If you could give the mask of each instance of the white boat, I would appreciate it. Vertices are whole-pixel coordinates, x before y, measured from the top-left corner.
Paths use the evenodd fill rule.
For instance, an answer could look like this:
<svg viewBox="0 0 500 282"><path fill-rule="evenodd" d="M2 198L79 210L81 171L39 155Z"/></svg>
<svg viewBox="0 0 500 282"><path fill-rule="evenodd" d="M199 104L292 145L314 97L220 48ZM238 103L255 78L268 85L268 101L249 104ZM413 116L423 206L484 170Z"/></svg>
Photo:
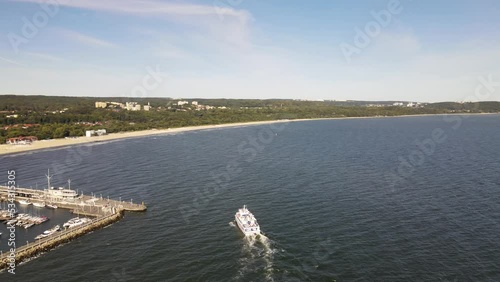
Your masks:
<svg viewBox="0 0 500 282"><path fill-rule="evenodd" d="M49 204L47 204L46 207L54 209L57 209L59 207L57 205Z"/></svg>
<svg viewBox="0 0 500 282"><path fill-rule="evenodd" d="M40 207L45 207L45 204L43 203L34 202L33 205L33 206Z"/></svg>
<svg viewBox="0 0 500 282"><path fill-rule="evenodd" d="M49 236L60 230L60 225L57 225L52 228L43 232L43 233L35 237L36 240L44 238Z"/></svg>
<svg viewBox="0 0 500 282"><path fill-rule="evenodd" d="M80 218L78 217L74 218L73 218L68 221L65 223L63 225L64 228L69 228L70 226L71 225L80 220Z"/></svg>
<svg viewBox="0 0 500 282"><path fill-rule="evenodd" d="M23 226L25 227L23 228L27 229L33 226L35 224L33 223L29 223Z"/></svg>
<svg viewBox="0 0 500 282"><path fill-rule="evenodd" d="M91 219L85 218L77 218L79 217L71 219L62 226L66 228L71 228L82 225L91 221Z"/></svg>
<svg viewBox="0 0 500 282"><path fill-rule="evenodd" d="M35 237L35 240L38 240L43 238L48 237L48 235L42 234L38 235Z"/></svg>
<svg viewBox="0 0 500 282"><path fill-rule="evenodd" d="M18 202L22 205L31 205L31 202L28 200L19 200Z"/></svg>
<svg viewBox="0 0 500 282"><path fill-rule="evenodd" d="M235 215L235 220L237 224L240 229L246 236L255 235L259 235L260 233L260 227L256 219L252 213L246 208L246 205L244 205L243 208L239 209L237 213Z"/></svg>
<svg viewBox="0 0 500 282"><path fill-rule="evenodd" d="M60 230L60 225L57 225L52 228L43 232L43 234L48 235L50 235Z"/></svg>
<svg viewBox="0 0 500 282"><path fill-rule="evenodd" d="M16 224L18 220L17 219L13 219L8 221L7 220L6 224L11 226Z"/></svg>

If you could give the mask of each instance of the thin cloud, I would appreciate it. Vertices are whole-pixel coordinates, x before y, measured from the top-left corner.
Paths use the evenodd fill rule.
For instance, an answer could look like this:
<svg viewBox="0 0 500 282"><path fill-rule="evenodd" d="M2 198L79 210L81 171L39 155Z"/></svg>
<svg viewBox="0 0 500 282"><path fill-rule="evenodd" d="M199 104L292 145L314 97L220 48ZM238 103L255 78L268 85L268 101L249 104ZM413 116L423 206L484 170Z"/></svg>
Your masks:
<svg viewBox="0 0 500 282"><path fill-rule="evenodd" d="M211 16L215 15L219 17L231 17L239 19L242 23L247 21L252 18L249 13L243 10L239 10L229 7L222 7L215 5L183 4L185 3L169 3L157 1L114 0L105 1L99 0L88 0L84 1L68 0L59 0L58 4L62 6L92 10L141 15L160 15L183 16ZM8 0L14 2L23 2L40 4L46 2L46 0Z"/></svg>
<svg viewBox="0 0 500 282"><path fill-rule="evenodd" d="M29 52L25 52L25 54L31 57L32 57L45 60L47 61L60 62L65 60L63 59L49 54L37 53Z"/></svg>
<svg viewBox="0 0 500 282"><path fill-rule="evenodd" d="M75 31L64 29L59 29L59 32L65 37L78 42L88 45L96 47L103 47L107 48L116 47L113 43L87 35Z"/></svg>
<svg viewBox="0 0 500 282"><path fill-rule="evenodd" d="M226 4L221 1L216 1L208 5L177 2L165 2L154 0L146 0L142 1L134 0L87 0L83 1L75 0L57 0L59 6L125 15L156 17L194 27L203 31L219 41L238 47L246 47L250 45L250 33L248 25L253 19L250 13L245 10L237 9L229 4ZM12 2L42 4L48 0L8 0Z"/></svg>
<svg viewBox="0 0 500 282"><path fill-rule="evenodd" d="M8 63L20 66L24 66L23 65L15 61L5 58L0 56L0 60L3 61L8 62Z"/></svg>

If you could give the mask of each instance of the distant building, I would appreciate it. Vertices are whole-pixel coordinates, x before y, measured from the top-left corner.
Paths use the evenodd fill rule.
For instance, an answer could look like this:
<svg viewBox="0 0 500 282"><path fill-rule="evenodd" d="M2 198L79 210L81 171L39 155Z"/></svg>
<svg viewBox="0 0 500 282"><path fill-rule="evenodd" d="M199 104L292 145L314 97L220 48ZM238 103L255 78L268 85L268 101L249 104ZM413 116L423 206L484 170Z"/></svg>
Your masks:
<svg viewBox="0 0 500 282"><path fill-rule="evenodd" d="M96 135L99 136L105 135L107 134L106 129L101 129L97 130L87 130L86 133L86 137L91 137Z"/></svg>
<svg viewBox="0 0 500 282"><path fill-rule="evenodd" d="M18 145L29 145L33 142L38 140L37 137L33 136L28 136L24 137L20 137L12 138L8 138L6 142L7 144Z"/></svg>
<svg viewBox="0 0 500 282"><path fill-rule="evenodd" d="M197 106L198 104L198 102L196 101L192 101L191 104Z"/></svg>
<svg viewBox="0 0 500 282"><path fill-rule="evenodd" d="M95 107L98 108L118 108L116 107L122 108L126 108L125 104L117 102L102 102L96 101L95 103Z"/></svg>
<svg viewBox="0 0 500 282"><path fill-rule="evenodd" d="M187 101L179 101L178 100L177 105L180 106L185 105L190 103Z"/></svg>
<svg viewBox="0 0 500 282"><path fill-rule="evenodd" d="M96 101L95 103L95 107L98 108L106 108L108 103L106 102L100 102Z"/></svg>
<svg viewBox="0 0 500 282"><path fill-rule="evenodd" d="M141 105L136 102L126 102L126 104L125 105L127 110L134 111L140 111L141 109Z"/></svg>
<svg viewBox="0 0 500 282"><path fill-rule="evenodd" d="M148 105L144 105L143 109L145 110L143 111L149 111L151 108L150 104L148 101Z"/></svg>
<svg viewBox="0 0 500 282"><path fill-rule="evenodd" d="M118 107L122 108L126 108L125 104L117 102L106 102L109 104L108 107L112 107L114 108Z"/></svg>

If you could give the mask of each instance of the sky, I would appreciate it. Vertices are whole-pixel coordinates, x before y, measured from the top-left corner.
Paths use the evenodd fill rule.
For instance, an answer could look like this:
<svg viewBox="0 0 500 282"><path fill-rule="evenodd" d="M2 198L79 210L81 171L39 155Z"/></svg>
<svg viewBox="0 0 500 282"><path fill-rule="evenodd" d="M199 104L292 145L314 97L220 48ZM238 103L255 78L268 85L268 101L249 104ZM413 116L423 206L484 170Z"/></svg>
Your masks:
<svg viewBox="0 0 500 282"><path fill-rule="evenodd" d="M189 0L185 1L155 0L0 0L0 94L122 97L229 98L268 99L273 98L319 100L379 100L428 102L451 101L500 101L500 1L492 0L421 1L403 0L316 1L280 0Z"/></svg>

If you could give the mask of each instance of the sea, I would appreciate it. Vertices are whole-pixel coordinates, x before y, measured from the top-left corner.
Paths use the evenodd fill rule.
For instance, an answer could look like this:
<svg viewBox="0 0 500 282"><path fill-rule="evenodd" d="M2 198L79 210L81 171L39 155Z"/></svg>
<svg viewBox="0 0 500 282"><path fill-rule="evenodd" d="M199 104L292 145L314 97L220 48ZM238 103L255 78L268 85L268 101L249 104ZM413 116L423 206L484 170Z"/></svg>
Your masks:
<svg viewBox="0 0 500 282"><path fill-rule="evenodd" d="M45 189L47 181L45 176L50 169L52 186L66 186L71 178L71 188L85 194L147 204L147 211L138 213L127 212L122 220L107 227L85 235L17 266L14 275L6 272L0 273L0 281L484 281L500 281L500 114L486 115L456 115L313 120L203 130L94 143L0 157L0 183L7 183L8 171L15 170L16 186ZM17 247L32 241L36 235L75 216L65 210L18 206L21 212L48 216L50 220L38 226L15 231ZM234 223L234 215L244 204L255 215L263 232L262 236L245 238ZM8 230L0 223L0 251L7 252Z"/></svg>

